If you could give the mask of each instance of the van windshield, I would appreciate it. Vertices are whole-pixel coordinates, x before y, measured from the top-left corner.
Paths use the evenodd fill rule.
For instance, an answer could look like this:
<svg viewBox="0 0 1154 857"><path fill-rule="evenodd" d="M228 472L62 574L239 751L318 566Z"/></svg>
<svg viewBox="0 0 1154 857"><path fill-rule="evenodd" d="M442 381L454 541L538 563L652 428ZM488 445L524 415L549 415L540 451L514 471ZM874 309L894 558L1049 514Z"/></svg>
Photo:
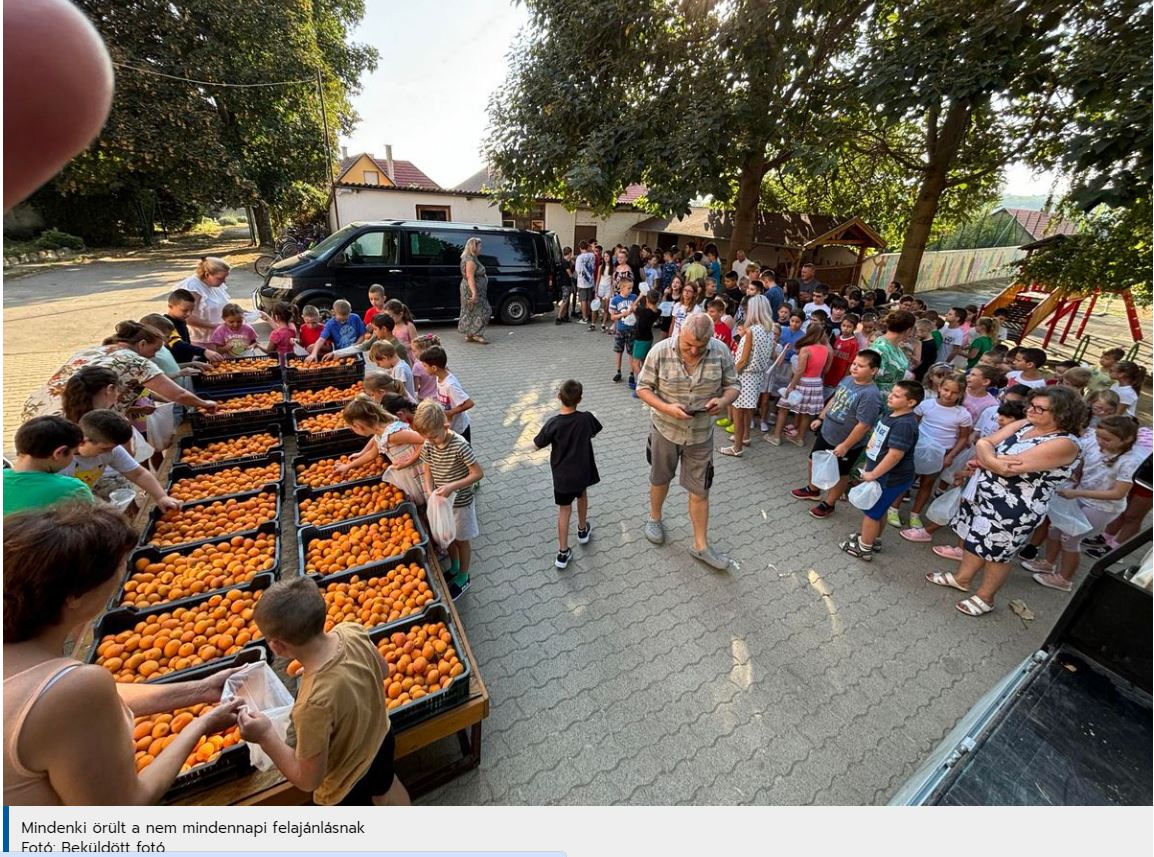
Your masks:
<svg viewBox="0 0 1154 857"><path fill-rule="evenodd" d="M325 238L313 247L305 251L302 255L314 258L323 258L332 251L334 247L338 247L347 241L356 230L356 227L352 225L347 225Z"/></svg>

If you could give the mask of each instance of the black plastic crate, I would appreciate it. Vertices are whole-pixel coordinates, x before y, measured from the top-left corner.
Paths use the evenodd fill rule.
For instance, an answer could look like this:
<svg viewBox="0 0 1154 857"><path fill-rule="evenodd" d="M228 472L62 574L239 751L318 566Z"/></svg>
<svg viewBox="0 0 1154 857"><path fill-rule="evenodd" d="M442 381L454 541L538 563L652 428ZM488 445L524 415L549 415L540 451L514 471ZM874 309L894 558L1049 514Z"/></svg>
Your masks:
<svg viewBox="0 0 1154 857"><path fill-rule="evenodd" d="M243 427L251 429L256 424L279 425L283 422L285 411L285 390L282 384L260 386L249 389L219 390L210 399L219 402L245 395L268 392L279 392L280 400L277 404L261 409L211 414L198 410L192 411L192 426L194 433L198 434L205 430L213 431ZM237 431L236 433L249 433Z"/></svg>
<svg viewBox="0 0 1154 857"><path fill-rule="evenodd" d="M298 392L321 390L329 387L338 388L346 388L358 383L363 383L363 375L359 377L335 381L323 380L300 382L286 386L286 406L290 413L298 409L309 411L318 411L336 405L343 406L360 394L353 393L337 402L328 402L313 404L303 404L294 397Z"/></svg>
<svg viewBox="0 0 1154 857"><path fill-rule="evenodd" d="M93 632L93 643L85 662L93 665L97 659L97 650L103 637L117 634L153 617L172 612L180 607L189 608L211 598L213 594L204 594L179 605L161 605L145 610L120 608L106 612L98 621ZM257 648L271 659L271 652L262 638L247 642L240 652L220 657L194 667L148 678L144 683L166 683L201 677L209 666L217 666L223 662L227 665L251 648ZM273 575L262 575L250 582L250 591L266 590L274 581Z"/></svg>
<svg viewBox="0 0 1154 857"><path fill-rule="evenodd" d="M313 488L306 486L298 486L294 492L294 522L298 530L305 527L315 527L319 525L302 522L299 505L302 500L316 498L325 494L342 492L356 487L383 484L379 476L366 478L323 488ZM358 522L375 519L389 510L383 510L354 518L342 520L334 523ZM412 501L407 496L397 508Z"/></svg>
<svg viewBox="0 0 1154 857"><path fill-rule="evenodd" d="M344 408L346 403L339 403L311 408L297 407L292 410L292 426L296 437L298 449L304 450L339 442L355 439L362 440L346 424L338 429L312 432L302 429L300 424L307 419L324 413L340 413Z"/></svg>
<svg viewBox="0 0 1154 857"><path fill-rule="evenodd" d="M404 632L418 625L444 623L452 636L452 645L465 670L452 681L448 687L389 711L389 717L393 728L402 731L441 713L464 703L468 700L470 679L472 674L471 664L461 643L461 638L445 606L439 605L426 611L425 615L406 619L370 632L370 638L375 645L383 638L399 631Z"/></svg>
<svg viewBox="0 0 1154 857"><path fill-rule="evenodd" d="M426 552L422 547L414 547L399 558L359 569L355 569L326 576L307 575L314 580L323 592L330 584L346 583L354 576L358 576L366 581L371 578L383 576L398 565L416 563L426 569L426 582L434 598L421 607L419 611L389 622L367 628L370 632L382 629L396 630L395 626L408 622L418 617L427 615L432 609L444 607L445 600L430 570Z"/></svg>
<svg viewBox="0 0 1154 857"><path fill-rule="evenodd" d="M349 441L339 441L325 445L311 448L306 452L296 456L292 459L290 471L292 488L309 487L301 485L297 482L297 467L301 465L309 465L325 459L338 458L343 455L353 457L365 448L366 444L365 439L356 437ZM382 477L377 475L372 477L362 477L342 483L335 483L324 488L344 487L371 479L378 480Z"/></svg>
<svg viewBox="0 0 1154 857"><path fill-rule="evenodd" d="M213 762L199 765L177 777L173 784L161 799L162 803L171 803L220 784L247 775L252 769L248 745L243 741L221 751L220 756ZM185 671L176 679L166 676L154 683L160 684L204 678L221 671L261 661L272 663L272 652L263 646L245 649L233 656L231 662L214 663Z"/></svg>
<svg viewBox="0 0 1154 857"><path fill-rule="evenodd" d="M279 465L279 475L276 479L252 486L249 491L280 484L284 479L284 454L282 449L262 456L195 467L177 464L171 468L167 485L170 490L179 480L237 468L244 469L269 465L274 463ZM203 500L218 499L233 495L215 495ZM203 502L201 500L190 502Z"/></svg>
<svg viewBox="0 0 1154 857"><path fill-rule="evenodd" d="M243 360L251 360L255 358L227 358L215 365L224 371L218 374L193 376L193 386L198 393L202 391L206 392L224 389L243 389L250 386L265 386L282 383L283 377L283 368L277 356L256 359L272 360L273 364L262 370L228 371L229 366Z"/></svg>
<svg viewBox="0 0 1154 857"><path fill-rule="evenodd" d="M124 580L109 604L109 609L131 610L137 612L153 610L160 607L171 609L187 606L217 594L221 594L233 589L267 588L268 583L254 587L252 583L268 574L273 580L280 578L281 544L277 522L271 521L259 526L256 530L245 533L243 537L254 537L258 534L274 535L274 563L272 567L256 574L251 580L242 583L203 592L172 601L161 602L141 608L130 605L120 605L124 595L124 586L135 573L134 568L138 559L145 559L154 562L172 554L185 553L205 545L226 542L234 538L235 534L201 542L193 546L181 546L170 548L142 547L133 551L128 560L128 572Z"/></svg>
<svg viewBox="0 0 1154 857"><path fill-rule="evenodd" d="M285 356L282 360L284 367L284 377L290 389L295 389L300 385L318 381L326 382L320 386L326 386L335 381L348 381L353 382L363 379L365 372L365 360L363 352L348 356L353 358L355 362L351 365L335 365L327 366L323 361L318 365L322 368L303 371L289 364L289 357Z"/></svg>
<svg viewBox="0 0 1154 857"><path fill-rule="evenodd" d="M202 544L228 537L250 533L255 530L236 531L232 533L216 535L177 545L152 545L150 541L154 533L158 520L164 513L158 507L154 507L149 514L148 522L141 536L139 544L143 546L151 546L168 551L175 549L190 549ZM281 491L279 484L271 487L267 486L256 490L220 498L215 498L183 504L185 509L194 507L211 505L229 499L245 500L262 493L275 493L277 512L272 522L279 526L280 518Z"/></svg>
<svg viewBox="0 0 1154 857"><path fill-rule="evenodd" d="M183 438L178 441L178 452L173 468L180 466L190 472L201 472L224 464L235 466L261 460L273 451L283 451L283 432L279 423L261 427L246 427L242 430L207 431ZM271 434L277 438L277 444L265 453L245 456L225 461L198 465L183 463L183 459L188 449L195 447L203 447L213 442L235 438L250 434Z"/></svg>
<svg viewBox="0 0 1154 857"><path fill-rule="evenodd" d="M306 572L306 555L309 544L319 539L328 538L335 532L348 533L353 527L366 525L385 518L398 517L407 513L412 519L420 540L414 547L426 548L428 544L428 536L424 529L416 507L410 502L405 502L394 510L336 524L321 527L305 526L298 531L298 572L302 575L313 576L317 575ZM405 554L382 558L338 573L362 573L399 561Z"/></svg>

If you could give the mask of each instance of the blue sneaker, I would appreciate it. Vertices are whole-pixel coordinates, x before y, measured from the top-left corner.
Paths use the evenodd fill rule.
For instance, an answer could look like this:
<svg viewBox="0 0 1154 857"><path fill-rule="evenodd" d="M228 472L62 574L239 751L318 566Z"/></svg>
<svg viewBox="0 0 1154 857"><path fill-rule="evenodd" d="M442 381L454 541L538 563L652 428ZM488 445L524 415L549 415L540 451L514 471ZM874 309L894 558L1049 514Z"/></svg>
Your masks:
<svg viewBox="0 0 1154 857"><path fill-rule="evenodd" d="M469 589L471 581L469 577L465 576L463 580L459 577L449 581L449 592L452 600L455 601Z"/></svg>

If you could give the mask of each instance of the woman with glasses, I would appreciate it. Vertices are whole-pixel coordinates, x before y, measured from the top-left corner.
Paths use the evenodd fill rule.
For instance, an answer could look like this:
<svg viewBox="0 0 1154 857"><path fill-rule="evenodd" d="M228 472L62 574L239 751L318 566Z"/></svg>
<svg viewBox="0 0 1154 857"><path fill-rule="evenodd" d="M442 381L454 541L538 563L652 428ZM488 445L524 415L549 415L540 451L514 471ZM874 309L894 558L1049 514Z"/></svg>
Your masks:
<svg viewBox="0 0 1154 857"><path fill-rule="evenodd" d="M198 264L194 275L181 282L176 288L182 288L190 292L195 300L194 308L186 319L193 344L203 346L208 343L213 332L222 322L222 308L231 301L226 282L230 269L229 264L219 257L203 257Z"/></svg>
<svg viewBox="0 0 1154 857"><path fill-rule="evenodd" d="M958 611L973 617L992 612L995 595L1008 578L1011 560L1045 517L1056 489L1072 475L1079 456L1078 436L1087 423L1087 409L1082 399L1069 388L1053 386L1030 391L1025 420L1014 422L975 444L975 457L969 466L976 474L951 525L962 539L963 555L958 572L932 572L925 576L928 582L966 592L969 596L956 604ZM974 594L969 594L971 584L983 570L982 582Z"/></svg>

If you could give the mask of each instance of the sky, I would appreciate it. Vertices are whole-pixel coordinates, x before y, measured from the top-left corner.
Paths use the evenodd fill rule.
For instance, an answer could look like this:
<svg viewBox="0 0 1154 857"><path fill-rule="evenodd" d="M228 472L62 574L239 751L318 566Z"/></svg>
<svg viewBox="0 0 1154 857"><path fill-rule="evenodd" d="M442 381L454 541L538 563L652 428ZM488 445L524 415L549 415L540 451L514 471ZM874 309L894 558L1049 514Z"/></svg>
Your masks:
<svg viewBox="0 0 1154 857"><path fill-rule="evenodd" d="M350 137L340 141L351 153L366 152L383 157L385 144L392 144L394 159L410 161L443 187L455 187L482 167L480 147L488 123L486 112L489 94L504 83L508 66L507 55L519 30L529 19L524 6L501 0L443 0L403 3L392 0L368 0L364 19L351 38L375 46L381 55L377 70L364 78L361 93L352 99L361 120ZM1050 172L1034 173L1022 163L1007 167L1004 195L1048 195L1056 177Z"/></svg>

